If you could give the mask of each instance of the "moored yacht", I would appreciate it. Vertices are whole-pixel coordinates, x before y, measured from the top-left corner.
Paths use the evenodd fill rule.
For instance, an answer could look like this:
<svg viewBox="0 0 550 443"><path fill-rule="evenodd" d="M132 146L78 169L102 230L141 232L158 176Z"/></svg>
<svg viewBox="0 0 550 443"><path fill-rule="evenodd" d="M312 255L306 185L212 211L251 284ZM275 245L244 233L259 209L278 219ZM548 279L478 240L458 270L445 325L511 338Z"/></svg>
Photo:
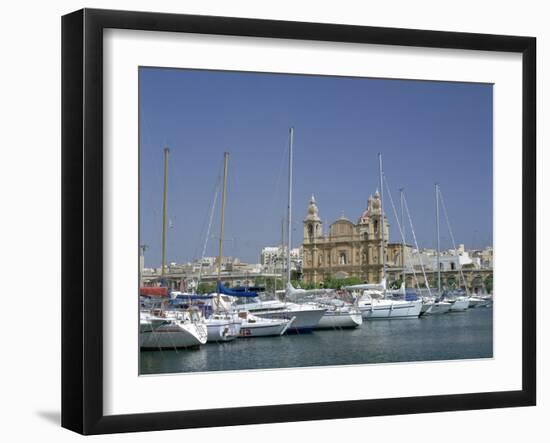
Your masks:
<svg viewBox="0 0 550 443"><path fill-rule="evenodd" d="M460 312L465 311L468 309L469 305L469 298L466 296L460 296L447 300L451 303L450 312Z"/></svg>
<svg viewBox="0 0 550 443"><path fill-rule="evenodd" d="M226 190L228 166L229 152L224 152L223 175L223 181L222 198L220 211L221 215L220 227L219 250L219 254L217 264L217 282L218 290L216 294L211 295L211 306L212 314L207 319L207 323L209 340L215 342L225 342L235 340L239 335L242 321L235 312L225 307L221 300L220 287L222 287L221 280L221 270L223 257L224 221L226 194Z"/></svg>
<svg viewBox="0 0 550 443"><path fill-rule="evenodd" d="M242 321L239 335L243 338L278 336L284 335L288 328L291 326L295 319L295 316L291 319L278 319L264 318L256 316L247 311L243 311L238 314Z"/></svg>
<svg viewBox="0 0 550 443"><path fill-rule="evenodd" d="M220 294L200 295L195 294L183 293L176 291L172 291L171 296L172 296L171 305L177 308L185 308L193 306L200 310L204 317L208 332L208 342L212 343L232 341L239 336L242 320L232 310L227 308L220 300Z"/></svg>
<svg viewBox="0 0 550 443"><path fill-rule="evenodd" d="M435 315L447 313L450 309L452 305L450 302L439 299L435 297L425 297L422 301L422 307L420 315Z"/></svg>
<svg viewBox="0 0 550 443"><path fill-rule="evenodd" d="M440 267L439 262L439 204L441 203L451 241L456 259L456 267L459 272L459 283L461 279L464 286L464 292L460 289L444 294L444 300L451 303L450 312L460 312L468 310L470 299L468 288L468 284L464 276L453 233L448 216L446 207L439 185L436 183L435 187L436 201L437 228L438 236L438 268ZM441 283L439 283L439 289L441 292ZM437 274L441 274L439 270Z"/></svg>
<svg viewBox="0 0 550 443"><path fill-rule="evenodd" d="M140 311L140 327L139 332L149 332L153 330L162 324L169 323L168 319L152 315L150 312Z"/></svg>
<svg viewBox="0 0 550 443"><path fill-rule="evenodd" d="M465 311L469 308L470 298L467 294L462 291L463 290L456 290L450 291L443 294L443 300L451 304L449 312L460 312Z"/></svg>
<svg viewBox="0 0 550 443"><path fill-rule="evenodd" d="M226 342L231 341L239 337L242 323L242 319L235 313L228 312L226 313L215 313L205 320L208 332L208 342Z"/></svg>
<svg viewBox="0 0 550 443"><path fill-rule="evenodd" d="M327 309L315 329L342 329L355 328L361 325L363 321L361 311L356 307L352 305L345 305L337 306L333 304L327 305Z"/></svg>
<svg viewBox="0 0 550 443"><path fill-rule="evenodd" d="M287 283L287 287L285 293L285 298L296 303L325 308L326 310L315 329L354 328L362 325L362 318L361 313L358 308L348 301L341 299L337 293L331 289L310 289L306 290L299 288L294 288L291 283Z"/></svg>
<svg viewBox="0 0 550 443"><path fill-rule="evenodd" d="M422 307L422 301L418 300L412 301L387 299L383 298L383 294L372 291L365 291L358 301L358 306L364 319L370 320L379 319L395 319L418 318Z"/></svg>
<svg viewBox="0 0 550 443"><path fill-rule="evenodd" d="M256 316L261 318L290 320L294 318L292 323L287 330L287 332L309 332L316 328L325 312L327 308L309 304L305 304L289 303L277 300L262 300L258 298L235 306L239 310L245 310Z"/></svg>
<svg viewBox="0 0 550 443"><path fill-rule="evenodd" d="M384 279L380 284L367 284L348 286L343 288L355 294L356 304L362 315L362 318L367 320L380 319L418 318L422 308L422 301L418 299L411 300L403 299L394 299L386 298L384 293L386 283Z"/></svg>
<svg viewBox="0 0 550 443"><path fill-rule="evenodd" d="M428 298L424 298L422 301L422 305L421 309L420 316L422 316L430 312L432 308L434 303L432 299Z"/></svg>
<svg viewBox="0 0 550 443"><path fill-rule="evenodd" d="M265 319L292 321L292 323L288 324L284 332L303 332L312 331L318 324L327 309L314 304L304 304L282 301L277 298L267 299L267 295L260 296L254 292L232 289L219 284L218 289L220 294L219 299L226 309L235 311L239 313L246 312L260 318Z"/></svg>
<svg viewBox="0 0 550 443"><path fill-rule="evenodd" d="M394 299L386 296L391 294L387 292L386 281L386 252L384 247L385 241L385 229L382 227L379 255L382 259L382 270L381 283L377 284L361 284L344 287L345 290L350 291L355 298L356 304L362 315L363 319L371 320L376 319L393 319L418 318L422 308L422 301L417 299L416 296L412 299L407 299L406 294L403 294L404 299ZM383 222L386 218L384 210L384 175L382 165L382 156L379 152L378 156L379 164L379 182L380 186L378 210ZM404 290L404 284L401 289Z"/></svg>
<svg viewBox="0 0 550 443"><path fill-rule="evenodd" d="M150 314L146 313L140 313L140 327L139 340L140 348L147 350L189 348L196 348L207 342L207 329L204 320L198 311L190 310L185 311L159 312Z"/></svg>
<svg viewBox="0 0 550 443"><path fill-rule="evenodd" d="M254 315L263 318L293 320L286 332L308 332L313 330L319 323L327 308L324 308L309 304L303 304L281 301L277 299L269 300L262 300L257 297L253 297L253 301L240 305L239 309L247 310ZM290 253L292 245L292 180L294 127L289 128L288 187L287 239L286 252L286 281L291 288L291 258Z"/></svg>
<svg viewBox="0 0 550 443"><path fill-rule="evenodd" d="M475 296L470 296L469 299L469 308L477 308L484 307L488 306L491 302L491 300L485 297Z"/></svg>
<svg viewBox="0 0 550 443"><path fill-rule="evenodd" d="M427 312L428 315L432 315L443 314L449 312L452 306L452 304L446 301L440 300L438 300L433 302L431 309Z"/></svg>

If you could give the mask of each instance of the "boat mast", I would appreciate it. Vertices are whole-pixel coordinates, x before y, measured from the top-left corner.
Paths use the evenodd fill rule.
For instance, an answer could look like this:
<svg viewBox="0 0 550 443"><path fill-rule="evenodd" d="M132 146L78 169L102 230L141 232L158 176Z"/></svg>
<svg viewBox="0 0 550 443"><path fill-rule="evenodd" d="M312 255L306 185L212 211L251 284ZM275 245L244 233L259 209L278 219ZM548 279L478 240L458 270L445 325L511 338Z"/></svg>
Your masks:
<svg viewBox="0 0 550 443"><path fill-rule="evenodd" d="M284 231L284 227L285 219L283 215L281 218L281 248L279 256L281 263L282 274L281 277L283 290L285 287L285 278L284 274L285 266L285 252L284 248L285 242ZM276 286L275 289L276 291Z"/></svg>
<svg viewBox="0 0 550 443"><path fill-rule="evenodd" d="M435 183L435 188L436 210L436 220L437 242L437 269L438 287L438 291L440 297L441 295L441 276L440 253L440 221L439 216L440 218L439 209L439 187L438 183Z"/></svg>
<svg viewBox="0 0 550 443"><path fill-rule="evenodd" d="M288 218L287 233L287 286L291 281L291 253L290 255L292 232L292 175L293 147L293 143L294 129L292 126L289 130L289 159L288 182L288 208L287 215Z"/></svg>
<svg viewBox="0 0 550 443"><path fill-rule="evenodd" d="M466 295L470 297L467 283L463 272L462 267L458 253L454 236L450 223L446 206L443 196L438 185L437 189L437 193L441 203L447 226L451 240L453 248L457 262L456 263L461 278L462 278L465 288ZM459 286L460 284L460 277L459 279Z"/></svg>
<svg viewBox="0 0 550 443"><path fill-rule="evenodd" d="M166 262L166 224L167 202L168 168L169 152L170 152L168 147L164 147L164 177L163 200L163 214L162 237L162 252L161 275L161 282L164 282Z"/></svg>
<svg viewBox="0 0 550 443"><path fill-rule="evenodd" d="M380 252L382 259L383 266L382 271L382 280L384 281L386 278L386 260L384 248L385 234L385 228L384 230L385 223L385 219L383 205L383 178L382 157L381 153L378 153L379 163L379 171L380 193L380 200L381 222L381 228L380 226L382 236L381 241ZM385 291L385 284L384 286L384 293Z"/></svg>
<svg viewBox="0 0 550 443"><path fill-rule="evenodd" d="M405 247L406 247L405 243L404 210L404 200L403 202L404 194L404 188L399 188L400 194L400 201L401 219L402 241L402 265L403 269L402 276L402 281L404 284L406 280L405 255Z"/></svg>
<svg viewBox="0 0 550 443"><path fill-rule="evenodd" d="M221 207L221 220L220 227L219 250L218 264L217 275L217 280L218 288L221 283L221 271L223 252L224 225L226 193L227 170L229 153L224 151L224 160L223 181L223 185Z"/></svg>

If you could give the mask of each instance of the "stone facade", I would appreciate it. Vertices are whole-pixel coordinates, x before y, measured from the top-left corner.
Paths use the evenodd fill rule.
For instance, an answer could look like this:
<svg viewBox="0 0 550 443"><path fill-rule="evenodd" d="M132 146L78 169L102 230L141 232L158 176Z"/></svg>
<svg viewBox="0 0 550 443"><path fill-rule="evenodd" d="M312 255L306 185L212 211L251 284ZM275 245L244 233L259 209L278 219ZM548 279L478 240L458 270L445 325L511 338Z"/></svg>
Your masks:
<svg viewBox="0 0 550 443"><path fill-rule="evenodd" d="M365 282L380 282L383 272L382 248L386 255L387 275L388 279L397 276L402 270L403 245L396 243L389 243L389 225L386 217L382 215L381 199L378 190L374 196L369 197L367 209L360 216L356 224L343 216L330 225L328 234L324 234L318 208L314 196L310 200L306 217L303 222L304 226L303 255L303 278L306 283L319 283L328 278L337 278L358 277Z"/></svg>

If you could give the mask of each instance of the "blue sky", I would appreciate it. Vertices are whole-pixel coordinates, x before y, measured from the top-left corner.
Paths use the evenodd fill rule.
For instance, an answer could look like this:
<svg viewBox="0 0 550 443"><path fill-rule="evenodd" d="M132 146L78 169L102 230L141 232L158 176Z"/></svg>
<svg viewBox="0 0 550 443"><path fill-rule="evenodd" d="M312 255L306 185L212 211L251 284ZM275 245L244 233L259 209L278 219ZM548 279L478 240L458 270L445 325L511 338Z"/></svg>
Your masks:
<svg viewBox="0 0 550 443"><path fill-rule="evenodd" d="M446 202L456 241L469 248L492 245L492 85L480 84L192 70L140 68L140 243L148 245L145 261L147 267L160 266L161 255L163 146L171 149L169 170L167 262L185 262L201 256L216 184L221 174L224 150L230 152L225 231L224 254L239 257L243 261L258 262L261 247L280 243L282 218L286 213L287 188L288 128L294 126L293 246L299 246L303 236L302 223L311 194L315 195L325 228L343 214L355 222L378 186L378 152L382 152L385 172L395 201L400 187L404 187L420 247L434 247L436 241L434 183L439 182ZM217 255L219 232L219 197L206 255ZM390 240L399 241L399 234L387 197L385 207L391 224ZM451 242L442 217L442 247L451 247Z"/></svg>

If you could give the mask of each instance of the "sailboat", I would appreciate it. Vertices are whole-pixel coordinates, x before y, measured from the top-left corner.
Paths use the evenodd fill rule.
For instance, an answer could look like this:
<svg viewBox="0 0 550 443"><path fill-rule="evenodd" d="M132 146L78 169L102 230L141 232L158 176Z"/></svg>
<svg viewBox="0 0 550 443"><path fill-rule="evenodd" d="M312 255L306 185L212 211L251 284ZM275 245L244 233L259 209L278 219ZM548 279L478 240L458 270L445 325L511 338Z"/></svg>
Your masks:
<svg viewBox="0 0 550 443"><path fill-rule="evenodd" d="M443 295L445 301L452 303L448 312L459 312L466 311L469 306L469 296L467 283L463 273L458 254L456 244L444 201L439 187L436 183L436 196L437 208L439 208L439 202L441 202L447 226L451 239L455 255L457 259L457 265L459 272L459 274L463 281L465 289L465 294L463 294L459 291L455 291L451 293L447 293ZM439 262L438 264L438 273L439 271Z"/></svg>
<svg viewBox="0 0 550 443"><path fill-rule="evenodd" d="M422 303L420 300L397 300L386 298L387 287L385 278L382 282L375 284L363 284L347 286L343 288L355 295L357 305L362 315L363 319L369 320L380 319L395 319L418 318L420 314Z"/></svg>
<svg viewBox="0 0 550 443"><path fill-rule="evenodd" d="M325 306L327 309L315 329L351 329L359 327L363 322L362 314L358 307L348 303L341 305L337 304L337 300L333 299L325 303L319 302L321 306Z"/></svg>
<svg viewBox="0 0 550 443"><path fill-rule="evenodd" d="M437 242L437 259L438 291L438 296L429 298L424 301L424 305L429 307L424 314L432 315L443 314L449 312L454 304L452 303L441 299L442 290L441 285L441 274L440 251L440 234L439 199L439 186L436 182L435 186L436 204L436 220Z"/></svg>
<svg viewBox="0 0 550 443"><path fill-rule="evenodd" d="M233 302L240 297L255 297L257 294L246 291L235 291L225 287L221 280L221 266L223 254L224 224L226 193L227 171L229 153L225 152L224 157L224 166L220 232L217 287L216 293L212 294L213 308L213 313L206 321L208 329L209 341L224 342L231 341L239 337L255 337L283 335L295 319L264 319L253 315L245 309L241 310L235 308Z"/></svg>
<svg viewBox="0 0 550 443"><path fill-rule="evenodd" d="M288 187L288 213L287 217L288 229L286 256L287 286L284 301L276 300L261 300L257 298L252 302L241 306L242 308L259 317L265 318L294 320L287 330L287 332L311 332L319 323L326 310L327 309L316 305L295 303L286 301L292 288L291 282L291 257L290 253L291 249L292 227L292 178L293 156L293 146L294 128L289 128L289 164Z"/></svg>
<svg viewBox="0 0 550 443"><path fill-rule="evenodd" d="M486 296L473 295L469 297L469 308L476 308L487 307L491 302L490 296L486 295Z"/></svg>
<svg viewBox="0 0 550 443"><path fill-rule="evenodd" d="M487 289L484 282L482 284L482 292L474 294L469 297L469 308L477 308L488 307L492 305L492 295L487 293Z"/></svg>
<svg viewBox="0 0 550 443"><path fill-rule="evenodd" d="M222 294L221 301L226 304L228 310L233 310L241 321L241 326L239 336L243 338L263 337L284 335L288 328L293 324L295 317L290 318L265 318L255 315L246 308L247 303L242 303L242 300L258 299L258 293L246 290L239 290L227 288L221 284L218 287L218 293Z"/></svg>
<svg viewBox="0 0 550 443"><path fill-rule="evenodd" d="M384 224L385 216L383 204L383 179L382 156L379 152L378 156L379 161L380 201L380 210L382 219L381 230L382 236L380 250L380 257L382 257L383 265L382 281L378 284L363 284L348 286L344 288L356 295L356 302L358 307L361 312L363 319L371 320L376 319L407 319L418 318L420 314L422 306L422 301L417 299L411 300L404 299L398 300L387 298L386 267L386 256L384 248L385 234Z"/></svg>
<svg viewBox="0 0 550 443"><path fill-rule="evenodd" d="M226 309L220 299L221 295L219 290L213 297L213 312L211 316L206 319L206 323L208 331L208 340L211 342L226 342L234 340L239 337L242 321L236 313ZM219 242L219 254L217 268L217 287L220 288L221 284L221 270L223 254L224 223L226 195L227 173L229 153L225 151L224 156L223 183L221 210L220 237Z"/></svg>
<svg viewBox="0 0 550 443"><path fill-rule="evenodd" d="M353 303L334 297L335 291L330 289L313 289L307 290L294 288L291 283L287 283L286 298L303 304L307 304L326 309L318 324L314 329L349 329L359 327L362 323L362 319L361 312Z"/></svg>
<svg viewBox="0 0 550 443"><path fill-rule="evenodd" d="M191 348L197 348L207 342L207 333L206 326L202 317L199 311L193 309L181 311L163 311L155 313L140 312L140 329L139 340L140 348L146 350L168 349Z"/></svg>
<svg viewBox="0 0 550 443"><path fill-rule="evenodd" d="M148 308L140 308L139 341L140 348L146 350L189 348L196 348L207 342L207 331L204 319L199 311L195 309L188 309L177 311L165 309L167 300L163 297L169 292L165 290L156 292L162 293L157 307L155 302L150 303ZM162 252L161 279L164 283L166 261L166 234L167 184L169 149L164 148L164 174L163 207Z"/></svg>

